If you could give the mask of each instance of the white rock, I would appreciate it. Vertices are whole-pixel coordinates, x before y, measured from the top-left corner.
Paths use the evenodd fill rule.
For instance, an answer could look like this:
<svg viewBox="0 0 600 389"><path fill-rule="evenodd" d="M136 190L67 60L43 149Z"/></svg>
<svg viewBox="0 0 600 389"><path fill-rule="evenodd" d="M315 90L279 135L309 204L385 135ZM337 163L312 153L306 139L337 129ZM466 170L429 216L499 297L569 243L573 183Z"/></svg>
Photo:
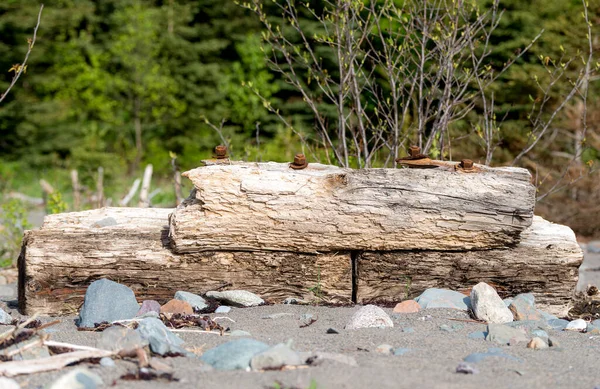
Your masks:
<svg viewBox="0 0 600 389"><path fill-rule="evenodd" d="M374 305L366 305L355 312L345 328L348 329L355 329L377 327L383 328L386 327L393 327L393 322L389 316L380 308Z"/></svg>
<svg viewBox="0 0 600 389"><path fill-rule="evenodd" d="M50 389L93 389L103 387L103 381L98 375L85 368L81 367L73 370L63 375L51 384Z"/></svg>
<svg viewBox="0 0 600 389"><path fill-rule="evenodd" d="M255 294L247 291L241 290L231 290L227 291L220 292L216 291L210 291L206 293L206 297L213 298L219 300L228 302L230 304L240 305L246 307L257 306L263 304L264 300Z"/></svg>
<svg viewBox="0 0 600 389"><path fill-rule="evenodd" d="M508 309L493 287L483 282L481 282L472 289L470 297L473 311L476 317L489 323L506 323L514 321L512 312Z"/></svg>
<svg viewBox="0 0 600 389"><path fill-rule="evenodd" d="M581 319L577 319L568 323L565 329L563 330L574 331L578 331L582 332L586 330L587 328L587 324L585 320Z"/></svg>

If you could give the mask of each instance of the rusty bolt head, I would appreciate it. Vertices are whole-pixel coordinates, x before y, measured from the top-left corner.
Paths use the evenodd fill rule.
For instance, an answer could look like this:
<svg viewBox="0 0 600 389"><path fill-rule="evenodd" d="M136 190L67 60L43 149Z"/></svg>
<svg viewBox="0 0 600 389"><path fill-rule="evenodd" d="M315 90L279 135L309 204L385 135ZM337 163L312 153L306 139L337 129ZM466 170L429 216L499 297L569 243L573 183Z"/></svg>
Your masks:
<svg viewBox="0 0 600 389"><path fill-rule="evenodd" d="M472 169L473 167L473 161L469 159L462 159L460 163L460 167L464 169Z"/></svg>
<svg viewBox="0 0 600 389"><path fill-rule="evenodd" d="M293 163L289 164L290 168L300 170L298 169L303 169L309 164L306 162L306 158L304 154L300 153L295 155Z"/></svg>
<svg viewBox="0 0 600 389"><path fill-rule="evenodd" d="M227 158L227 147L223 145L219 145L215 147L215 152L217 159L222 159Z"/></svg>
<svg viewBox="0 0 600 389"><path fill-rule="evenodd" d="M420 147L415 145L411 146L410 145L409 151L409 155L413 157L419 155L421 151Z"/></svg>

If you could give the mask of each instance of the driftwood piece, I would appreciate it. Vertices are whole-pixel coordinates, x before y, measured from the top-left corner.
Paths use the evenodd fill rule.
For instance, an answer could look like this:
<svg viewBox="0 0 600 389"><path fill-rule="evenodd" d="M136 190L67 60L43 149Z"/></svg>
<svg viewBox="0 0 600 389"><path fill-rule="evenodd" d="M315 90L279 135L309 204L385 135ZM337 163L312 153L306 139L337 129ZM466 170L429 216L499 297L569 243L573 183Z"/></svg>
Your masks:
<svg viewBox="0 0 600 389"><path fill-rule="evenodd" d="M293 170L281 163L237 163L202 167L184 173L193 183L197 190L176 209L171 219L170 230L174 251L181 253L221 250L267 250L311 253L344 250L405 250L416 249L461 250L495 248L518 243L520 232L532 223L535 189L531 184L528 170L516 168L489 168L480 166L472 173L456 170L450 165L432 169L343 169L328 165L310 164L305 170Z"/></svg>
<svg viewBox="0 0 600 389"><path fill-rule="evenodd" d="M230 289L243 289L254 292L268 300L280 302L287 297L306 297L310 288L321 293L323 298L341 302L351 301L351 254L337 253L318 255L266 252L208 252L179 255L170 252L168 237L168 215L173 209L134 208L105 208L96 210L47 216L41 229L26 232L19 262L19 304L21 312L54 315L75 313L81 304L88 285L96 279L108 278L132 287L139 301L150 298L166 303L178 289L201 294L209 290Z"/></svg>
<svg viewBox="0 0 600 389"><path fill-rule="evenodd" d="M49 357L30 360L4 362L0 364L0 376L6 376L10 377L25 374L30 374L48 371L57 370L80 361L90 359L100 359L98 358L113 356L115 352L98 349L93 350L87 350L75 351L56 355Z"/></svg>
<svg viewBox="0 0 600 389"><path fill-rule="evenodd" d="M520 293L530 292L535 295L537 306L557 314L565 314L567 306L571 301L578 278L578 269L583 259L583 254L570 227L551 223L535 215L531 227L523 231L521 243L514 248L479 251L449 252L439 251L420 251L366 252L359 255L357 266L357 302L362 303L391 303L416 297L427 288L433 287L464 291L467 295L471 288L478 282L486 282L494 286L502 297L514 296Z"/></svg>

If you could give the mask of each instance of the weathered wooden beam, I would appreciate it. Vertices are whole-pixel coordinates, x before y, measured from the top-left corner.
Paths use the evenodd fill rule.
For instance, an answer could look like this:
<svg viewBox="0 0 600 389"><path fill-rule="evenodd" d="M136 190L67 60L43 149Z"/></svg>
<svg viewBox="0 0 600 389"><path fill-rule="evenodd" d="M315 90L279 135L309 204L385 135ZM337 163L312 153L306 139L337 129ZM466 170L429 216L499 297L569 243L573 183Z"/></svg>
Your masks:
<svg viewBox="0 0 600 389"><path fill-rule="evenodd" d="M166 303L178 289L201 294L209 290L226 289L243 289L254 292L267 300L280 302L287 297L306 298L311 287L323 299L340 302L350 302L352 287L350 254L336 253L318 255L266 252L207 252L178 255L171 252L168 239L168 216L172 209L139 208L104 208L96 210L47 216L41 229L26 232L19 262L19 305L22 312L28 314L58 315L75 313L82 302L87 286L96 279L108 278L132 287L138 300L151 299Z"/></svg>
<svg viewBox="0 0 600 389"><path fill-rule="evenodd" d="M552 313L564 315L568 304L572 301L578 278L578 269L583 260L583 253L572 230L568 227L549 222L536 215L531 226L523 232L521 242L514 248L459 252L439 251L416 251L366 252L359 255L357 266L357 302L362 303L392 303L416 297L427 288L435 287L467 291L478 282L486 282L494 286L502 297L509 297L521 293L531 292L536 296L536 305Z"/></svg>
<svg viewBox="0 0 600 389"><path fill-rule="evenodd" d="M176 209L171 219L170 230L174 251L181 253L221 250L266 250L315 253L342 250L401 250L424 249L451 250L485 249L518 244L520 232L531 224L536 193L527 170L516 168L489 168L477 165L472 172L455 169L452 163L433 169L344 169L328 165L310 164L305 170L294 170L282 163L233 163L204 166L184 173L193 183L197 190Z"/></svg>

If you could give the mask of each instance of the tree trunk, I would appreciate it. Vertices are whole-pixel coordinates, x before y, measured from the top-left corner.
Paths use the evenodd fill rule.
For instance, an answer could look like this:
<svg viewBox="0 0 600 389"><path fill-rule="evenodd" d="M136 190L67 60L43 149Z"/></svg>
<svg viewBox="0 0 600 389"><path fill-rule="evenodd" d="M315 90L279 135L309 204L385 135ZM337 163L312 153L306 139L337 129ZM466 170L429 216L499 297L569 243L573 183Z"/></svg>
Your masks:
<svg viewBox="0 0 600 389"><path fill-rule="evenodd" d="M174 250L179 253L219 250L260 250L302 252L310 253L343 250L403 250L420 249L453 250L485 249L518 244L520 232L531 224L535 199L535 190L527 170L516 168L489 168L477 165L472 172L457 171L452 164L434 169L371 169L353 170L311 163L305 170L294 170L281 163L247 163L205 166L183 173L196 187L195 195L181 204L172 215L170 230Z"/></svg>
<svg viewBox="0 0 600 389"><path fill-rule="evenodd" d="M317 255L265 252L207 252L178 255L171 252L168 239L168 216L172 209L133 208L105 208L91 211L51 215L46 218L41 229L26 232L19 262L19 308L25 314L59 315L76 313L82 303L87 286L96 279L108 278L131 287L139 300L154 299L162 303L172 299L175 292L181 290L202 294L210 290L227 289L245 289L273 302L281 302L287 297L306 298L310 295L334 302L351 302L351 254L337 253Z"/></svg>
<svg viewBox="0 0 600 389"><path fill-rule="evenodd" d="M536 216L531 227L523 231L521 243L513 248L478 251L451 252L445 251L415 251L367 252L359 254L357 266L357 303L391 303L416 297L426 289L433 287L464 291L467 295L473 286L479 282L486 282L494 286L502 297L508 297L527 292L533 293L536 298L536 305L552 313L564 315L568 304L572 299L578 279L578 269L583 259L583 254L572 230L568 227L552 223Z"/></svg>

